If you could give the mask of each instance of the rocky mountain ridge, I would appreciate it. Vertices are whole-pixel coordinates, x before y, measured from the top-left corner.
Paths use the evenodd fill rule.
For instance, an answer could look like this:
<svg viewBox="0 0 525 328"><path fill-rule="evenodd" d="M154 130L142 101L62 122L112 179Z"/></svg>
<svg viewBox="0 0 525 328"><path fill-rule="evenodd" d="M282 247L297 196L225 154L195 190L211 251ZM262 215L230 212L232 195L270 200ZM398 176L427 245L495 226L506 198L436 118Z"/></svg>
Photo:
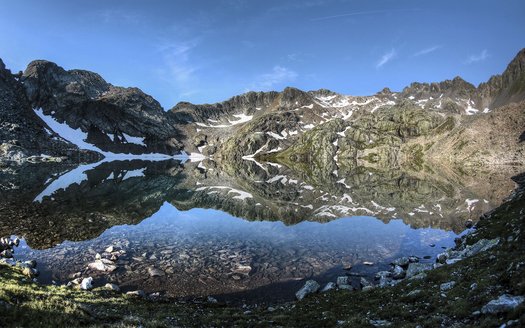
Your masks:
<svg viewBox="0 0 525 328"><path fill-rule="evenodd" d="M481 129L490 134L499 135L500 130L489 130L479 125L486 121L480 117L507 105L524 101L525 49L521 50L502 75L493 76L489 81L476 87L458 77L438 83L413 83L401 92L393 92L386 88L374 95L358 97L341 95L326 89L306 92L288 87L282 92L250 92L213 105L194 105L187 103L180 103L169 112L180 119L184 118L183 128L185 136L184 148L189 152L211 157L220 161L262 158L266 160L286 151L288 159L314 161L312 157L316 150L324 153L323 165L326 171L331 172L335 164L328 164L328 157L354 162L371 156L372 161L391 165L393 158L397 164L400 158L406 158L405 162L421 157L414 140L419 140L423 136L427 138L427 148L432 143L439 148L433 139L443 135L449 136L451 131L463 130L465 125L473 129ZM493 152L490 158L503 158L498 163L514 164L523 158L523 149L505 149L484 144ZM505 118L507 113L517 120L515 125L504 127L519 135L524 132L520 126L523 107L521 103L518 109L497 112L491 115ZM313 143L311 149L303 148L311 157L307 158L289 148L293 145L296 149L299 143L319 141L321 137L326 141ZM495 164L478 156L475 164ZM352 135L345 141L336 136ZM510 156L501 156L510 150L515 152ZM337 149L344 153L336 156ZM513 140L508 140L508 144L513 144Z"/></svg>
<svg viewBox="0 0 525 328"><path fill-rule="evenodd" d="M66 70L51 62L41 60L33 61L18 79L28 103L44 121L68 128L70 132L54 131L59 134L75 133L82 142L79 146L103 153L130 153L137 154L158 153L174 155L184 151L194 157L211 158L220 162L244 160L271 159L287 164L298 162L318 162L325 172L330 173L342 166L353 166L364 161L369 165L400 165L439 157L438 139L442 142L456 138L464 128L478 129L486 121L482 116L494 112L503 118L510 112L516 123L502 128L512 129L511 137L518 133L518 140L525 131L520 127L523 105L511 111L497 111L498 108L525 100L525 49L522 49L502 74L494 76L477 87L458 77L438 83L413 83L397 93L386 88L372 96L346 96L324 89L306 92L289 87L280 92L250 92L233 97L221 103L196 105L182 101L166 113L159 103L139 89L116 87L108 83L98 74L82 70ZM498 164L512 164L522 161L523 147L519 146L509 149L480 143L478 147L491 150L488 158L502 158ZM494 164L490 161L484 161L482 156L476 156L475 164ZM485 132L497 136L501 132L484 128ZM515 152L509 156L501 156L510 151ZM463 140L473 145L475 140Z"/></svg>
<svg viewBox="0 0 525 328"><path fill-rule="evenodd" d="M128 88L116 87L108 83L95 73L82 70L73 70L67 71L52 62L38 60L30 63L21 78L28 98L34 109L41 108L44 115L51 115L54 119L86 134L88 143L93 144L101 150L116 153L157 153L174 154L180 151L179 138L175 123L166 115L158 102L137 88Z"/></svg>
<svg viewBox="0 0 525 328"><path fill-rule="evenodd" d="M13 76L0 58L0 159L11 161L19 161L28 160L36 162L45 161L69 161L80 162L97 160L101 157L97 153L81 150L75 145L69 142L53 131L45 123L41 121L33 111L29 100L25 94L23 86L17 77Z"/></svg>

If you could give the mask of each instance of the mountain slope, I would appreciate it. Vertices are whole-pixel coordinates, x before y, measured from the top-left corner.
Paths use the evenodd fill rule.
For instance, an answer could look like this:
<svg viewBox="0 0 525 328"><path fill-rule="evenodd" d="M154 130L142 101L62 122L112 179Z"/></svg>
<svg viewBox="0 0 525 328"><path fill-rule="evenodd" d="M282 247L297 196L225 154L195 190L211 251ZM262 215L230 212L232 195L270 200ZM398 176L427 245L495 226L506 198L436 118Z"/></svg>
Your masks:
<svg viewBox="0 0 525 328"><path fill-rule="evenodd" d="M250 92L230 99L224 102L210 105L194 105L181 102L170 111L181 123L185 136L184 147L189 152L200 153L220 161L252 160L257 157L264 158L274 157L279 152L290 155L294 161L317 162L322 159L324 170L330 173L334 168L332 158L347 159L355 162L360 159L387 164L412 161L415 156L419 158L419 148L415 143L424 133L427 147L435 144L434 148L439 149L438 139L442 142L454 134L444 133L467 122L479 120L479 123L467 123L473 129L486 123L482 117L500 107L525 100L525 50L521 50L503 74L492 77L488 82L476 87L458 77L438 83L413 83L398 93L386 88L373 96L358 97L342 95L324 89L307 92L288 87L282 92ZM514 139L506 139L490 148L491 158L501 158L498 162L510 164L523 161L521 147L505 147L502 142L516 143ZM502 110L488 116L496 120L520 114L518 109ZM512 129L511 133L502 132L506 136L525 132L519 125L520 119L516 118L518 124L509 124L505 128ZM324 142L319 143L315 139L327 137L334 145ZM337 145L339 135L350 142ZM484 129L487 133L498 135L501 131ZM320 151L324 152L323 157L313 155ZM452 158L450 153L440 157ZM483 158L477 158L476 163L483 162ZM508 151L517 151L513 154L507 154ZM468 162L468 157L459 156ZM484 162L492 163L492 159Z"/></svg>
<svg viewBox="0 0 525 328"><path fill-rule="evenodd" d="M253 160L278 156L288 162L317 162L327 174L338 168L343 160L348 165L355 165L362 161L376 165L398 165L404 162L421 162L423 153L429 153L432 158L462 158L469 163L469 156L458 156L439 151L439 145L461 136L456 132L466 124L473 129L482 127L487 121L481 117L488 114L496 121L520 114L519 109L495 110L501 107L525 100L525 49L518 53L501 75L497 75L476 87L459 77L437 83L413 83L397 93L386 88L372 96L346 96L324 89L306 92L289 87L280 92L250 92L233 97L221 103L196 105L182 101L166 113L157 101L137 88L116 87L106 82L98 74L81 70L66 70L51 62L40 60L30 63L21 79L29 104L44 120L78 130L80 141L76 143L85 149L86 143L106 152L143 154L152 153L177 154L182 150L201 158L205 156L220 162L244 160ZM490 147L490 160L476 159L475 163L493 163L493 158L499 158L498 164L523 162L521 144L507 149L505 142L516 143L512 140L503 139ZM517 117L517 124L505 125L513 132L481 129L492 135L525 135ZM492 144L481 144L482 137L477 144L482 148ZM323 156L314 158L321 151Z"/></svg>
<svg viewBox="0 0 525 328"><path fill-rule="evenodd" d="M55 161L72 160L76 162L81 161L91 161L100 158L97 154L85 151L80 151L78 147L66 141L49 129L49 128L33 111L28 100L25 95L22 84L6 68L3 62L0 59L0 159L11 161L24 161L28 160L35 161Z"/></svg>
<svg viewBox="0 0 525 328"><path fill-rule="evenodd" d="M175 124L166 114L158 102L137 88L125 88L113 86L105 81L96 73L80 70L73 70L67 71L52 62L39 60L31 62L23 74L22 79L27 96L33 108L42 108L44 114L52 116L58 122L64 122L74 129L80 129L83 133L87 133L87 142L93 144L102 150L118 153L132 153L136 154L158 152L169 154L174 154L180 150L179 137Z"/></svg>

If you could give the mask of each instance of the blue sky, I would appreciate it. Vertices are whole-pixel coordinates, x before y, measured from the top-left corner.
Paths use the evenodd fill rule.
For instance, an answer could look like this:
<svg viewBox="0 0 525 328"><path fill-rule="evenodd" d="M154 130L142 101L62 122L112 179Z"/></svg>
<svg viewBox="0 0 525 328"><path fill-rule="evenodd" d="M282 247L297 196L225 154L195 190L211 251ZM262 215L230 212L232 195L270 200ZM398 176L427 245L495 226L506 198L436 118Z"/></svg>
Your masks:
<svg viewBox="0 0 525 328"><path fill-rule="evenodd" d="M32 59L49 59L68 69L81 68L98 72L113 85L136 86L157 99L167 109L181 101L199 103L220 101L249 90L281 90L287 85L306 90L325 88L346 94L359 95L373 94L386 86L397 91L414 81L428 82L449 79L459 75L476 85L494 74L502 72L508 63L525 44L525 1L425 1L421 0L371 1L316 0L294 1L217 0L211 1L101 1L22 1L0 0L0 56L13 71L22 70Z"/></svg>

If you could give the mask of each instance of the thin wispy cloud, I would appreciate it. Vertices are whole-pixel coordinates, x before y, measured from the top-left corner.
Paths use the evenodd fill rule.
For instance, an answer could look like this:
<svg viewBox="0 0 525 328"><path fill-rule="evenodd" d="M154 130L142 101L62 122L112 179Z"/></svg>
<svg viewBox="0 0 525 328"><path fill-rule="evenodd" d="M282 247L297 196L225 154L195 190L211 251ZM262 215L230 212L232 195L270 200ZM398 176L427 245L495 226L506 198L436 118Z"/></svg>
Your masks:
<svg viewBox="0 0 525 328"><path fill-rule="evenodd" d="M197 41L191 41L189 42L185 42L178 44L174 44L169 46L165 46L165 48L162 52L163 54L164 60L171 76L176 82L181 83L185 83L192 78L193 73L198 69L190 63L190 53L197 45Z"/></svg>
<svg viewBox="0 0 525 328"><path fill-rule="evenodd" d="M432 53L441 48L443 47L440 45L435 45L421 50L413 54L415 55L412 56L416 57Z"/></svg>
<svg viewBox="0 0 525 328"><path fill-rule="evenodd" d="M489 54L486 48L480 53L478 54L474 54L470 56L469 57L466 61L467 64L470 64L486 60L490 55Z"/></svg>
<svg viewBox="0 0 525 328"><path fill-rule="evenodd" d="M271 72L259 75L254 82L250 87L251 90L270 91L278 85L295 81L298 75L295 71L282 66L277 65L273 67Z"/></svg>
<svg viewBox="0 0 525 328"><path fill-rule="evenodd" d="M395 49L391 49L391 50L383 55L377 63L376 65L376 69L378 69L382 67L393 59L396 55L397 54Z"/></svg>
<svg viewBox="0 0 525 328"><path fill-rule="evenodd" d="M396 12L397 12L420 11L417 9L392 9L388 10L379 10L365 11L351 12L342 14L326 16L312 18L309 20L314 21L318 21L329 20L347 17L356 16L369 15L382 14Z"/></svg>
<svg viewBox="0 0 525 328"><path fill-rule="evenodd" d="M165 41L158 44L157 49L163 62L156 71L160 79L168 83L180 97L185 97L198 93L199 79L197 75L199 68L192 59L192 53L199 44L199 40L191 40L187 41L173 41L169 42Z"/></svg>

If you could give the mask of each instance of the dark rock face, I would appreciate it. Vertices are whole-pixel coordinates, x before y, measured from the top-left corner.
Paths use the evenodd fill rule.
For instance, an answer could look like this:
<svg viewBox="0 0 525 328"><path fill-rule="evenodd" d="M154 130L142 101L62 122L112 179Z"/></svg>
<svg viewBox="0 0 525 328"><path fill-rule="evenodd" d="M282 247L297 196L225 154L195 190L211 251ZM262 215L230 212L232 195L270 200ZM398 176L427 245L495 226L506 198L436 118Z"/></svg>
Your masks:
<svg viewBox="0 0 525 328"><path fill-rule="evenodd" d="M69 160L78 161L91 161L99 159L99 155L92 152L81 151L74 145L64 140L57 135L34 113L26 96L22 85L19 80L12 75L10 71L6 69L4 64L0 59L0 157L6 160L20 162L29 159L33 161L65 161Z"/></svg>
<svg viewBox="0 0 525 328"><path fill-rule="evenodd" d="M123 88L113 86L102 79L98 74L81 70L73 70L67 71L52 62L38 60L29 64L22 78L27 96L33 108L42 108L44 113L51 116L59 122L65 122L74 129L80 129L88 134L88 142L93 143L102 150L120 153L139 153L158 152L170 154L174 154L180 150L179 137L174 120L167 116L158 102L137 88ZM135 138L143 139L138 143Z"/></svg>

